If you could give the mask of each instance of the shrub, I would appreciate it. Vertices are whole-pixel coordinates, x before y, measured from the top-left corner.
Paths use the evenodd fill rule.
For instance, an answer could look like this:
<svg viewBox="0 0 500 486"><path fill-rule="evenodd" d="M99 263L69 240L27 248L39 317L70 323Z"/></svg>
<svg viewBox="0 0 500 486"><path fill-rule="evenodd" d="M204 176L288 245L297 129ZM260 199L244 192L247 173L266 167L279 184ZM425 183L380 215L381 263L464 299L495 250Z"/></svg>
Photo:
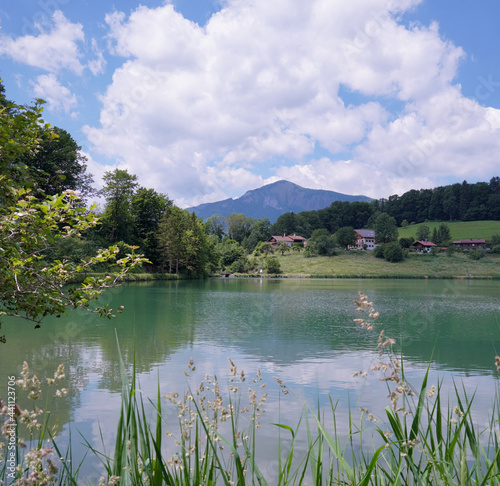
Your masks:
<svg viewBox="0 0 500 486"><path fill-rule="evenodd" d="M249 267L249 263L247 259L245 258L240 258L232 263L229 267L230 272L233 273L244 273L248 271Z"/></svg>
<svg viewBox="0 0 500 486"><path fill-rule="evenodd" d="M268 273L274 274L279 273L281 272L281 268L279 260L275 257L267 257L265 260L265 267Z"/></svg>
<svg viewBox="0 0 500 486"><path fill-rule="evenodd" d="M491 236L491 242L492 246L495 246L500 245L500 235L498 234Z"/></svg>
<svg viewBox="0 0 500 486"><path fill-rule="evenodd" d="M467 252L467 255L470 259L475 260L479 260L485 256L485 253L482 251L476 250L472 250Z"/></svg>
<svg viewBox="0 0 500 486"><path fill-rule="evenodd" d="M245 249L237 242L233 240L225 240L225 241L217 245L216 249L220 256L220 262L223 267L227 267L237 260L242 259L245 255Z"/></svg>
<svg viewBox="0 0 500 486"><path fill-rule="evenodd" d="M403 250L399 244L395 242L392 242L385 245L384 250L384 258L388 261L393 263L398 262L404 260L404 254Z"/></svg>
<svg viewBox="0 0 500 486"><path fill-rule="evenodd" d="M500 244L496 245L494 245L491 250L491 253L498 254L500 254Z"/></svg>
<svg viewBox="0 0 500 486"><path fill-rule="evenodd" d="M399 243L402 248L410 248L413 243L414 243L414 239L415 238L411 237L406 238L404 237L399 239Z"/></svg>
<svg viewBox="0 0 500 486"><path fill-rule="evenodd" d="M309 243L305 248L304 254L305 258L310 258L318 256L315 246L313 243Z"/></svg>
<svg viewBox="0 0 500 486"><path fill-rule="evenodd" d="M381 245L377 246L373 252L373 253L376 258L384 258L384 249L385 245Z"/></svg>

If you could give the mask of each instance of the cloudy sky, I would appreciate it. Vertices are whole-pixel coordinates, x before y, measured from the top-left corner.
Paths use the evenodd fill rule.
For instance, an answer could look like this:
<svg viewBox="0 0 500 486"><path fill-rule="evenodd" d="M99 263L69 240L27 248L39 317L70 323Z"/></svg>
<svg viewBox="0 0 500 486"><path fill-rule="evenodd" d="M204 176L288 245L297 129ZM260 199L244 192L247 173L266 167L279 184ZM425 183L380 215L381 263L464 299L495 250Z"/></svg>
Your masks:
<svg viewBox="0 0 500 486"><path fill-rule="evenodd" d="M0 3L0 73L9 99L23 104L40 97L46 100L45 120L68 131L81 146L97 184L104 171L119 167L138 175L141 185L168 194L182 207L243 195L245 191L283 178L307 187L379 197L461 181L486 181L499 174L500 144L500 2L496 0L203 0L119 0L18 0Z"/></svg>

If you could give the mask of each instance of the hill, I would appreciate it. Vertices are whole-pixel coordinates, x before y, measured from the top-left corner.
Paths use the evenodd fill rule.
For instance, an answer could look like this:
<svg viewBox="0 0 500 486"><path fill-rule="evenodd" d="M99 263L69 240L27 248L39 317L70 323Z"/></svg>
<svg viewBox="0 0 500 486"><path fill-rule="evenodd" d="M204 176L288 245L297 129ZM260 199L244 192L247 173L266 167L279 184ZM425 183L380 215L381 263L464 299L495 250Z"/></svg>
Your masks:
<svg viewBox="0 0 500 486"><path fill-rule="evenodd" d="M500 221L444 221L450 229L451 235L454 240L480 238L489 239L494 235L500 235ZM441 222L426 222L424 223L410 225L404 228L398 228L399 233L399 237L416 237L417 230L419 226L424 225L429 226L432 235L433 228L438 228Z"/></svg>
<svg viewBox="0 0 500 486"><path fill-rule="evenodd" d="M359 201L370 202L371 198L360 195L356 196L339 193L333 191L308 189L287 181L282 180L254 190L250 190L238 199L228 199L218 202L202 204L188 209L195 212L197 216L201 217L205 220L214 214L225 217L233 213L242 213L246 216L256 219L268 218L271 222L275 222L280 215L289 212L299 213L303 211L318 210L328 207L335 201L346 201L350 202Z"/></svg>

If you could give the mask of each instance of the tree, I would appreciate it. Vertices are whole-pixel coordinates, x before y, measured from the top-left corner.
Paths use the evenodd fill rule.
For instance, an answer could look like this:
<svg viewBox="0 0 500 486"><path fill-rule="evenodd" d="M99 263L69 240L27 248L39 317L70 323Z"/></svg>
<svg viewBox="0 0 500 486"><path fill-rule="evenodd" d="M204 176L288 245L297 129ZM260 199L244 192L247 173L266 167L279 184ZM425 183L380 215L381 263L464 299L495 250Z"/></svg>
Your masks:
<svg viewBox="0 0 500 486"><path fill-rule="evenodd" d="M132 195L131 202L132 228L132 240L135 245L139 246L141 250L145 255L154 265L158 265L161 259L158 240L158 231L161 218L166 209L172 206L172 202L166 195L158 193L153 189L148 189L141 187Z"/></svg>
<svg viewBox="0 0 500 486"><path fill-rule="evenodd" d="M36 152L41 139L49 136L50 127L41 120L42 104L39 100L33 106L23 107L11 104L9 109L0 108L0 199L2 203L0 207L0 316L14 316L36 323L37 328L46 316L63 314L68 307L90 309L90 305L104 290L117 284L130 269L144 260L135 256L134 251L118 260L119 273L101 278L86 278L82 285L70 284L80 274L96 265L116 258L116 246L100 251L86 261L74 262L62 260L49 262L45 255L60 241L72 238L80 238L82 232L98 223L94 214L80 206L77 195L72 190L60 195L54 195L42 200L32 195L33 187L28 169L19 160ZM98 307L94 310L101 315L111 317L113 311L105 307ZM5 95L0 91L0 105L5 106Z"/></svg>
<svg viewBox="0 0 500 486"><path fill-rule="evenodd" d="M410 237L406 238L400 238L399 241L399 245L403 248L410 248L411 246L414 242L414 238L413 237Z"/></svg>
<svg viewBox="0 0 500 486"><path fill-rule="evenodd" d="M395 263L404 260L404 253L402 247L398 243L393 241L384 245L384 257L388 262Z"/></svg>
<svg viewBox="0 0 500 486"><path fill-rule="evenodd" d="M420 225L417 230L416 237L417 241L427 241L430 235L430 228L426 225Z"/></svg>
<svg viewBox="0 0 500 486"><path fill-rule="evenodd" d="M443 245L448 244L451 240L451 233L448 225L444 223L441 223L438 228L436 232L436 241L432 241L437 245Z"/></svg>
<svg viewBox="0 0 500 486"><path fill-rule="evenodd" d="M291 246L286 243L287 242L281 241L276 244L276 250L282 253L280 254L283 256L285 252L287 252L291 251Z"/></svg>
<svg viewBox="0 0 500 486"><path fill-rule="evenodd" d="M388 243L393 241L397 241L398 235L398 231L396 222L395 218L391 217L386 213L381 213L377 218L374 225L375 237L376 240L381 243Z"/></svg>
<svg viewBox="0 0 500 486"><path fill-rule="evenodd" d="M86 278L82 286L74 285L62 287L72 282L77 274L84 273L96 265L116 258L118 251L116 247L100 251L94 256L78 263L66 260L57 260L51 263L44 258L45 254L60 241L71 238L79 238L82 232L97 223L97 218L80 207L76 196L68 193L49 197L42 203L21 188L17 204L11 211L0 218L0 233L3 250L0 254L0 316L5 315L20 317L36 323L38 328L41 321L48 315L65 313L67 307L80 307L89 308L90 302L97 299L103 290L117 284L129 269L144 260L135 257L134 251L118 259L119 273L113 277L93 278ZM111 311L103 307L96 310L102 315L111 315Z"/></svg>
<svg viewBox="0 0 500 486"><path fill-rule="evenodd" d="M233 240L237 241L238 243L242 243L244 239L248 237L252 230L253 223L253 219L242 214L234 213L226 217L227 231L228 237Z"/></svg>
<svg viewBox="0 0 500 486"><path fill-rule="evenodd" d="M444 187L442 203L444 212L447 216L450 221L458 218L459 214L459 206L460 188L461 188L460 184L455 184ZM458 193L458 198L456 197Z"/></svg>
<svg viewBox="0 0 500 486"><path fill-rule="evenodd" d="M323 228L322 229L318 229L313 231L311 235L310 239L312 242L316 241L319 237L324 236L328 237L331 235L330 234L327 229Z"/></svg>
<svg viewBox="0 0 500 486"><path fill-rule="evenodd" d="M225 226L226 228L225 219L221 216L214 214L207 219L205 223L205 230L208 235L215 235L220 243L225 233Z"/></svg>
<svg viewBox="0 0 500 486"><path fill-rule="evenodd" d="M331 256L335 255L336 243L335 237L332 235L327 235L321 234L313 241L308 242L306 249L306 256L314 256L316 255Z"/></svg>
<svg viewBox="0 0 500 486"><path fill-rule="evenodd" d="M466 220L466 215L470 205L472 196L470 186L465 179L460 187L459 208L459 220Z"/></svg>
<svg viewBox="0 0 500 486"><path fill-rule="evenodd" d="M262 241L267 241L271 236L271 224L268 218L263 219L253 220L251 231L248 237L244 238L242 244L246 249L249 253L253 251L258 243Z"/></svg>
<svg viewBox="0 0 500 486"><path fill-rule="evenodd" d="M335 238L339 246L345 248L346 250L351 246L355 246L357 239L353 227L348 226L340 228L335 234Z"/></svg>
<svg viewBox="0 0 500 486"><path fill-rule="evenodd" d="M258 256L262 254L267 255L274 253L274 246L269 242L268 241L264 242L261 241L255 246L254 253L255 256Z"/></svg>
<svg viewBox="0 0 500 486"><path fill-rule="evenodd" d="M136 175L129 174L126 170L116 169L112 171L105 172L103 179L105 185L100 192L106 199L106 206L102 216L103 222L103 230L109 242L113 243L119 241L131 243L133 218L132 220L131 205L132 197L138 185Z"/></svg>
<svg viewBox="0 0 500 486"><path fill-rule="evenodd" d="M45 195L52 195L61 193L67 190L75 190L83 201L96 191L92 188L93 180L92 175L87 173L86 158L81 154L81 149L68 132L55 126L51 133L43 134L36 152L28 154L20 160L30 168L38 189Z"/></svg>
<svg viewBox="0 0 500 486"><path fill-rule="evenodd" d="M267 257L265 260L265 267L268 273L271 274L277 274L281 272L281 268L279 260L275 257L271 256L272 257Z"/></svg>
<svg viewBox="0 0 500 486"><path fill-rule="evenodd" d="M1 80L0 81L0 107L6 109L8 112L8 108L11 103L11 102L6 99L5 94L5 88Z"/></svg>
<svg viewBox="0 0 500 486"><path fill-rule="evenodd" d="M184 247L184 261L182 262L189 275L193 274L202 275L205 273L206 267L208 260L207 242L202 221L195 216L197 214L188 212L186 230L182 238L182 242Z"/></svg>
<svg viewBox="0 0 500 486"><path fill-rule="evenodd" d="M277 235L296 234L301 222L297 214L292 212L281 214L271 228L272 235Z"/></svg>
<svg viewBox="0 0 500 486"><path fill-rule="evenodd" d="M168 264L169 272L178 274L184 258L185 251L183 237L184 233L187 228L187 219L185 211L174 205L165 210L159 225L159 232L158 239L162 265Z"/></svg>
<svg viewBox="0 0 500 486"><path fill-rule="evenodd" d="M245 250L238 242L234 240L227 239L222 241L218 246L217 244L216 250L220 256L220 262L222 267L225 268L229 266L234 262L244 257L245 255Z"/></svg>
<svg viewBox="0 0 500 486"><path fill-rule="evenodd" d="M439 240L438 231L436 227L435 226L432 233L432 237L431 241L437 245L441 244L440 243Z"/></svg>

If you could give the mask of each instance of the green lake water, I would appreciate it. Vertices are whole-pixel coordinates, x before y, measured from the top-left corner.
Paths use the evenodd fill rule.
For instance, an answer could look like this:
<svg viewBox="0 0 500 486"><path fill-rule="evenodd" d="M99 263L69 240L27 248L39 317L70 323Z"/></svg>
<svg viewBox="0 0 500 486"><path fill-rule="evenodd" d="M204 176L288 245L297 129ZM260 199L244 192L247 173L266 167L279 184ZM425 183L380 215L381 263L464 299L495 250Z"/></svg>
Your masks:
<svg viewBox="0 0 500 486"><path fill-rule="evenodd" d="M61 362L66 365L68 396L49 405L61 429L61 445L65 445L70 429L73 436L73 450L76 458L85 452L79 432L98 449L113 443L120 403L121 382L116 333L129 372L134 359L142 396L155 398L159 381L162 395L196 386L208 374L216 374L223 389L230 385L229 357L249 379L241 390L241 403L248 401L247 387L252 385L250 378L260 369L269 394L258 443L265 473L272 477L277 465L275 450L276 428L265 424L280 421L292 426L297 424L305 404L315 411L319 407L327 410L330 398L337 403L337 416L340 432L345 434L349 409L369 408L379 418L389 403L386 386L370 368L378 359L377 339L381 329L397 342L396 349L404 358L408 381L417 388L430 362L430 384L443 380L443 391L452 390L454 381L471 393L476 393L474 415L478 424L486 427L493 397L498 386L494 357L500 353L500 282L484 280L360 280L230 279L129 284L109 292L104 299L113 309L123 304L126 310L114 320L104 320L80 311L59 319L48 319L39 330L22 320L6 320L0 333L6 335L7 344L0 344L0 396L5 396L8 375L18 377L24 360L39 377L51 376ZM352 321L359 316L352 301L360 290L366 293L380 315L371 333ZM98 476L98 460L89 456L82 471L82 483ZM165 405L166 417L175 432L176 414ZM191 357L197 370L188 379L184 373ZM286 396L281 393L274 376L283 381L291 392ZM365 378L352 376L359 371L369 371Z"/></svg>

